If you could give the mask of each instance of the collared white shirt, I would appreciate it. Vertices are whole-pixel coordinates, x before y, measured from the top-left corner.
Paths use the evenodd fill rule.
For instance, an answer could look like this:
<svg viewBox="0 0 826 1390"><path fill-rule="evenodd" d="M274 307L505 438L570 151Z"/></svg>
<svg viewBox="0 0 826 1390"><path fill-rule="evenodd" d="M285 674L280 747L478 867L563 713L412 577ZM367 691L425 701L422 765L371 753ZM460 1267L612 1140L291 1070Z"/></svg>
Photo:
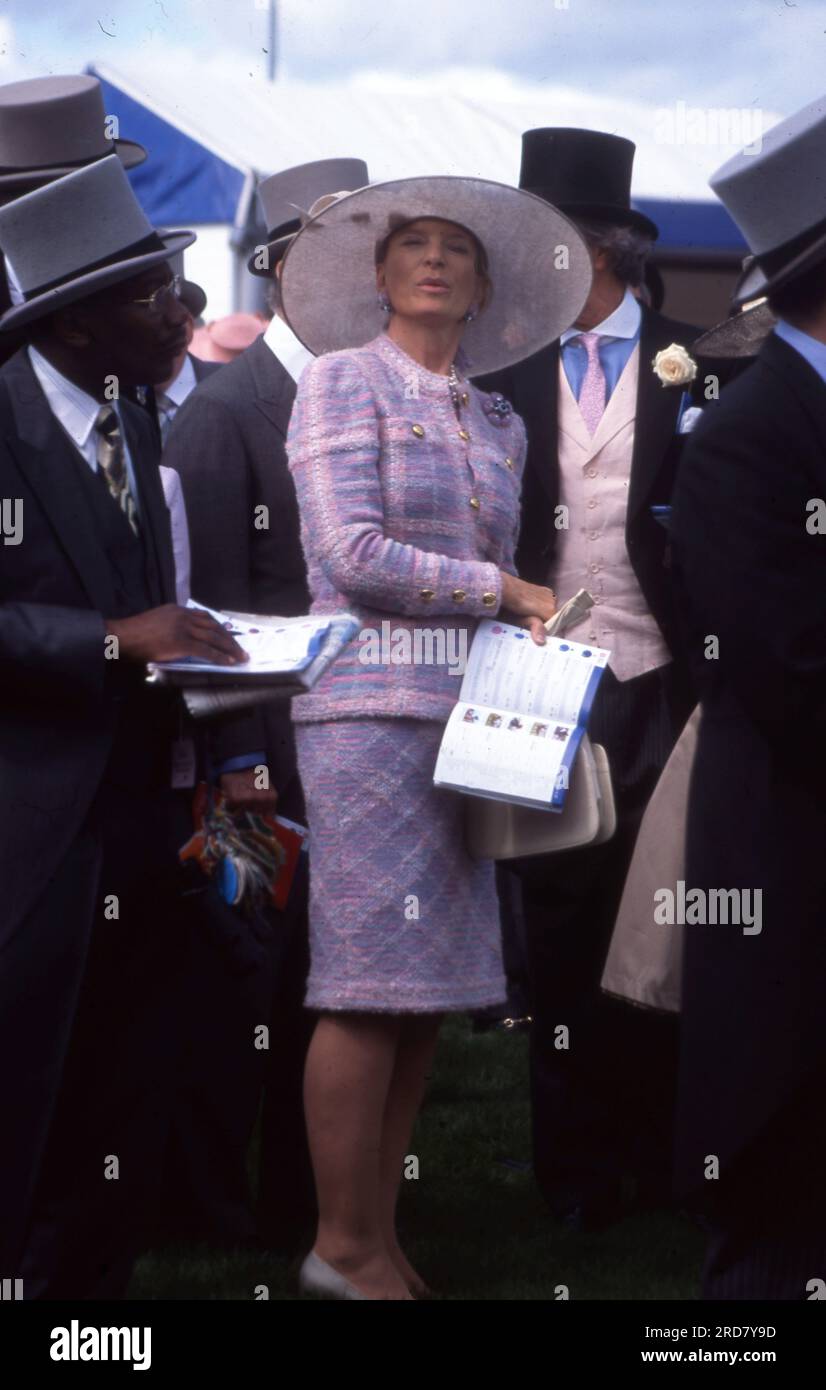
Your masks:
<svg viewBox="0 0 826 1390"><path fill-rule="evenodd" d="M630 288L626 287L625 294L616 309L590 331L600 335L615 338L635 338L639 330L641 319L641 310L639 301ZM560 341L563 346L573 337L577 336L584 330L573 327L562 333Z"/></svg>
<svg viewBox="0 0 826 1390"><path fill-rule="evenodd" d="M276 313L271 320L263 336L265 342L274 355L297 384L306 366L314 360L314 356L300 341L286 322Z"/></svg>
<svg viewBox="0 0 826 1390"><path fill-rule="evenodd" d="M178 410L198 384L193 363L189 353L187 353L177 377L163 390L156 388L155 394L162 436L165 440L172 422Z"/></svg>
<svg viewBox="0 0 826 1390"><path fill-rule="evenodd" d="M97 451L99 438L94 428L101 403L68 379L33 346L29 344L27 351L31 365L54 416L93 472L98 472ZM138 514L140 516L140 496L118 400L109 401L118 415L130 488Z"/></svg>

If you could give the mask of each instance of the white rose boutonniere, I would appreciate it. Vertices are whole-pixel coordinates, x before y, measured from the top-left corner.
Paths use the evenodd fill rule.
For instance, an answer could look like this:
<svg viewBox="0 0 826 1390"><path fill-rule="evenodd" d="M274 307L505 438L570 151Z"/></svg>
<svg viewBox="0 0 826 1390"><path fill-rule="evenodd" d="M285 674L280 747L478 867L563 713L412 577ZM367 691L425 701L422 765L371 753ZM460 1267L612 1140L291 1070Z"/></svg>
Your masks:
<svg viewBox="0 0 826 1390"><path fill-rule="evenodd" d="M653 360L653 370L664 386L685 385L697 376L697 363L682 345L672 344L658 352Z"/></svg>

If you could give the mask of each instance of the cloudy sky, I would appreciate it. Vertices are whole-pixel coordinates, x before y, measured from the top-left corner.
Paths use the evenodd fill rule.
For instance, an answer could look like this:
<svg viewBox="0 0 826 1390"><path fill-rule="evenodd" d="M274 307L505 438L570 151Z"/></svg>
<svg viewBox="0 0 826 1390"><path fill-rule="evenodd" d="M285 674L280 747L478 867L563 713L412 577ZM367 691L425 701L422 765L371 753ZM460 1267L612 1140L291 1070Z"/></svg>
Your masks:
<svg viewBox="0 0 826 1390"><path fill-rule="evenodd" d="M495 70L515 81L575 85L585 90L651 102L759 109L786 114L826 90L826 3L822 0L277 0L279 76L319 81L363 78L366 73L425 81L465 67L465 81L477 83L481 97ZM238 75L264 75L268 42L267 0L0 0L0 81L80 69L88 62L176 63L184 76L188 65L219 57Z"/></svg>

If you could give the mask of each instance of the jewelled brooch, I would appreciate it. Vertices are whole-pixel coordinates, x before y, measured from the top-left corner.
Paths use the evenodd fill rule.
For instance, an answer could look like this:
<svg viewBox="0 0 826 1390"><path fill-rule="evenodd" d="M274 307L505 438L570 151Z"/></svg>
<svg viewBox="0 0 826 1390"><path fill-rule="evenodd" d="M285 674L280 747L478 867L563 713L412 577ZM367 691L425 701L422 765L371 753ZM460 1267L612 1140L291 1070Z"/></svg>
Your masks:
<svg viewBox="0 0 826 1390"><path fill-rule="evenodd" d="M484 411L495 425L502 426L508 424L513 413L511 404L501 393L493 392L484 401Z"/></svg>

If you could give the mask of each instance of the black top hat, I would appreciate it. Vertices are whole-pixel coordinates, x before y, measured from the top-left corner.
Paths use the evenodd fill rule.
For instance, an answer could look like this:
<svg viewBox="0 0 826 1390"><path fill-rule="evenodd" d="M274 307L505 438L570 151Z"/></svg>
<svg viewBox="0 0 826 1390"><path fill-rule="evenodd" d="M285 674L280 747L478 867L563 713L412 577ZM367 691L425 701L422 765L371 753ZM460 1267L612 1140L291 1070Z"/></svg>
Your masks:
<svg viewBox="0 0 826 1390"><path fill-rule="evenodd" d="M659 230L652 221L630 206L630 193L635 144L628 139L610 134L575 128L538 128L524 132L522 139L522 157L519 186L547 200L573 219L595 219L616 225L632 227L655 239Z"/></svg>

